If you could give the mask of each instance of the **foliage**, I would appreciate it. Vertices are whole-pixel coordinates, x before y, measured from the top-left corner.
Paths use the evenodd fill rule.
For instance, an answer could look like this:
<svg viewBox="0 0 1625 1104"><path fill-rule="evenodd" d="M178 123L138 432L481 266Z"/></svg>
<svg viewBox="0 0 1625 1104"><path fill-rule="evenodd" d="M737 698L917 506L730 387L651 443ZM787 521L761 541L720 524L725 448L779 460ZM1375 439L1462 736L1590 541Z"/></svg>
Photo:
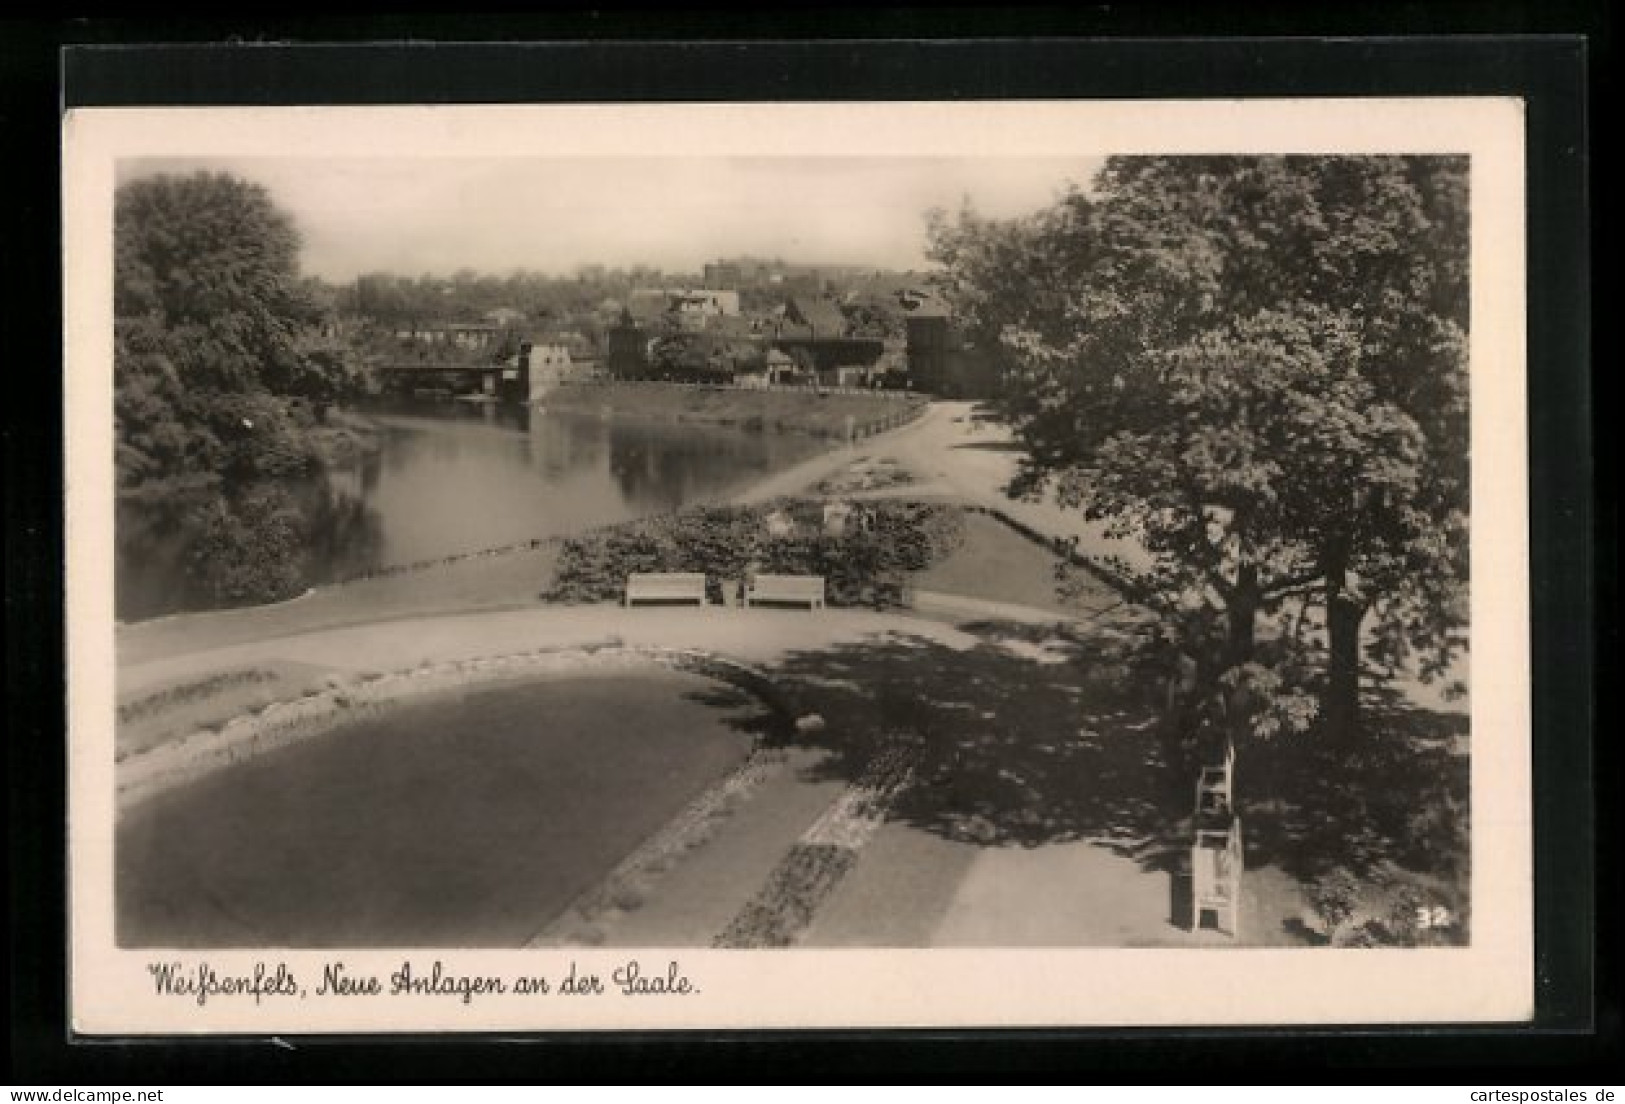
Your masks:
<svg viewBox="0 0 1625 1104"><path fill-rule="evenodd" d="M571 602L617 600L623 593L627 575L636 572L704 572L714 601L722 600L722 580L742 580L750 573L822 575L825 579L831 605L866 605L878 608L904 604L907 575L947 557L962 537L962 520L958 512L935 504L888 501L862 504L849 520L839 536L825 531L822 503L816 500L782 500L761 506L703 507L620 525L564 541L547 600ZM794 529L783 535L771 534L766 518L777 511L790 519Z"/></svg>
<svg viewBox="0 0 1625 1104"><path fill-rule="evenodd" d="M855 338L872 338L890 341L900 341L906 336L902 313L894 297L875 295L867 295L841 305L841 309L846 325L847 336Z"/></svg>
<svg viewBox="0 0 1625 1104"><path fill-rule="evenodd" d="M383 273L365 274L338 293L342 308L392 327L399 325L427 325L471 321L493 310L518 310L522 316L539 322L591 314L610 296L623 302L635 285L629 273L603 273L592 279L520 272L499 276L463 270L448 276L401 276Z"/></svg>
<svg viewBox="0 0 1625 1104"><path fill-rule="evenodd" d="M1466 570L1467 416L1466 162L1449 157L1122 157L1109 160L1090 192L1076 191L1033 218L1001 224L965 211L953 225L940 216L932 223L932 254L945 268L943 292L1008 384L1000 403L1030 455L1017 488L1055 487L1060 498L1149 552L1149 568L1112 565L1179 635L1210 689L1225 671L1257 662L1258 624L1312 595L1325 617L1329 656L1321 682L1328 727L1347 729L1352 722L1364 621L1375 615L1373 659L1393 667L1416 660L1425 676L1445 669L1460 640ZM1268 730L1303 727L1309 718L1297 707L1266 712Z"/></svg>
<svg viewBox="0 0 1625 1104"><path fill-rule="evenodd" d="M303 518L290 497L279 488L267 485L252 490L235 503L223 497L210 502L195 523L197 535L190 548L191 570L201 589L215 604L273 601L293 597L303 590L304 564Z"/></svg>
<svg viewBox="0 0 1625 1104"><path fill-rule="evenodd" d="M663 332L651 342L650 365L655 375L660 379L706 382L731 382L738 371L760 368L765 358L765 350L758 344L744 339L730 338L706 331L687 331L675 326Z"/></svg>
<svg viewBox="0 0 1625 1104"><path fill-rule="evenodd" d="M285 596L300 589L300 542L307 527L294 499L271 489L274 484L308 475L321 464L327 442L321 426L331 404L366 388L365 364L336 333L330 296L298 274L298 234L261 186L227 175L200 173L188 176L156 175L124 183L115 195L115 465L120 498L131 508L182 493L205 501L180 520L194 579L210 600L232 602Z"/></svg>
<svg viewBox="0 0 1625 1104"><path fill-rule="evenodd" d="M291 428L277 408L293 397L310 401L315 412L363 386L360 370L339 341L324 332L322 305L297 274L297 233L263 188L230 176L201 173L186 177L159 175L124 184L115 199L115 411L119 434L121 483L128 485L187 472L218 470L222 463L244 464L243 454L257 447L241 441L275 421L278 433ZM246 464L285 472L299 463L286 455ZM297 453L297 446L280 439L264 446L269 453Z"/></svg>
<svg viewBox="0 0 1625 1104"><path fill-rule="evenodd" d="M1307 890L1308 900L1322 926L1323 933L1328 942L1335 942L1344 925L1355 915L1361 891L1360 882L1348 868L1338 867L1317 879Z"/></svg>
<svg viewBox="0 0 1625 1104"><path fill-rule="evenodd" d="M1441 946L1459 945L1466 939L1465 897L1448 882L1394 868L1369 881L1363 881L1346 867L1337 867L1314 881L1305 892L1321 926L1320 938L1327 944L1350 948Z"/></svg>

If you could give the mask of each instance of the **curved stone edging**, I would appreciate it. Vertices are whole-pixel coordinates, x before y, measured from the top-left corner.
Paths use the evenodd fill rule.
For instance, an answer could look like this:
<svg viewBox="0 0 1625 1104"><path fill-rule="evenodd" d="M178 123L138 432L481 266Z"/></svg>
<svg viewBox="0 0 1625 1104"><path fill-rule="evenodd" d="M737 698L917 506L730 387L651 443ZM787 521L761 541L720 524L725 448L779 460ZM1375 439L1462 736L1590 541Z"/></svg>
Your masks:
<svg viewBox="0 0 1625 1104"><path fill-rule="evenodd" d="M229 766L320 735L383 710L460 687L524 680L538 676L606 666L631 668L652 663L709 677L735 686L757 698L784 722L788 721L782 695L765 672L726 656L695 649L623 645L619 641L437 663L425 662L413 669L331 682L325 689L234 717L218 728L202 729L119 761L115 767L115 806L121 813L149 798Z"/></svg>

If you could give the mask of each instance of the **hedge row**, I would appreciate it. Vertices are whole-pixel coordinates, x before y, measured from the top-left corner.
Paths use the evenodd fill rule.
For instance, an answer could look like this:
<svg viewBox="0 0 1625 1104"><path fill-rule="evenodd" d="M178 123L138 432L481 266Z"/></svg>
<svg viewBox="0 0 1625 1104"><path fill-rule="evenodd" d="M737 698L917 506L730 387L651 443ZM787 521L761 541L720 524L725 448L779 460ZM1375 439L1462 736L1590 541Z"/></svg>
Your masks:
<svg viewBox="0 0 1625 1104"><path fill-rule="evenodd" d="M825 578L829 605L884 607L905 605L908 575L937 563L958 547L964 532L958 509L930 503L887 501L858 504L838 535L826 530L821 499L783 499L761 505L701 507L637 521L563 541L552 585L542 596L555 602L594 602L621 598L628 574L639 572L697 572L706 574L709 599L722 602L724 581L731 585L755 573L819 575ZM775 514L789 521L788 532L773 532L768 521Z"/></svg>

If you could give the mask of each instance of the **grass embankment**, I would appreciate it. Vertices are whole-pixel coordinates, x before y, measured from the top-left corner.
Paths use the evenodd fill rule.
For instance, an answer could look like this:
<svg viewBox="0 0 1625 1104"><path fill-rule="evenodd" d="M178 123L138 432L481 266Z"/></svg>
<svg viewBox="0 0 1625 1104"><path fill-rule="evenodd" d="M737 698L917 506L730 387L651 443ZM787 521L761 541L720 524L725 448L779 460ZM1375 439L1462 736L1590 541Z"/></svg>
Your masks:
<svg viewBox="0 0 1625 1104"><path fill-rule="evenodd" d="M550 410L736 426L749 430L803 433L821 437L846 438L849 420L856 436L866 436L903 423L917 414L926 403L918 397L889 397L815 391L771 391L656 383L613 383L565 383L548 394L543 404Z"/></svg>
<svg viewBox="0 0 1625 1104"><path fill-rule="evenodd" d="M202 729L216 728L235 717L262 709L270 703L296 698L320 686L329 672L318 666L276 659L262 664L221 671L200 679L180 680L127 695L118 703L117 759L138 753Z"/></svg>
<svg viewBox="0 0 1625 1104"><path fill-rule="evenodd" d="M412 617L501 609L534 604L538 590L552 579L558 548L553 542L538 547L517 549L499 555L463 557L425 569L376 577L316 590L307 596L280 604L182 615L122 626L116 635L119 665L135 665L162 658L311 631Z"/></svg>

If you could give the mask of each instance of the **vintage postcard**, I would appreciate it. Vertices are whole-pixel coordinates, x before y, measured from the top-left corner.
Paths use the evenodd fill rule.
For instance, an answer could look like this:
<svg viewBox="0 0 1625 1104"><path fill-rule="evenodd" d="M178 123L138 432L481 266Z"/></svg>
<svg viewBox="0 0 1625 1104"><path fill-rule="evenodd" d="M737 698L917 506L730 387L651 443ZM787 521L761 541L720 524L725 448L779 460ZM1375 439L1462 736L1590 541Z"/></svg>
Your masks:
<svg viewBox="0 0 1625 1104"><path fill-rule="evenodd" d="M64 119L72 1016L85 1035L606 1029L1341 1024L1525 1021L1533 1014L1522 104L1514 99L74 109Z"/></svg>

